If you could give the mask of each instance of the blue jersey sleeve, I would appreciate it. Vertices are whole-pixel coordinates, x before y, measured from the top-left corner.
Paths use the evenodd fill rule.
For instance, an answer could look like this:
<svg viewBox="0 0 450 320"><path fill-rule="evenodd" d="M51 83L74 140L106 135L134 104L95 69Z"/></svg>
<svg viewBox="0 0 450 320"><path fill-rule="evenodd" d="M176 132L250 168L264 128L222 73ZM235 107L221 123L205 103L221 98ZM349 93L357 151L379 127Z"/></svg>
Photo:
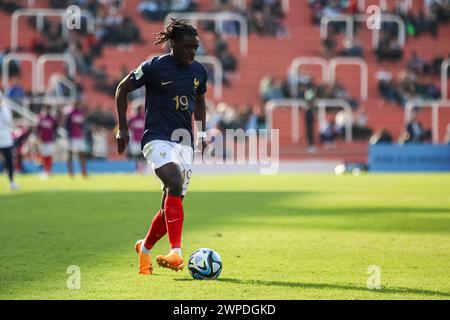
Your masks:
<svg viewBox="0 0 450 320"><path fill-rule="evenodd" d="M131 76L130 78L136 88L139 88L146 84L150 84L151 80L154 75L154 70L155 68L154 63L155 59L151 60L153 61L145 61L139 65L136 69L131 72Z"/></svg>

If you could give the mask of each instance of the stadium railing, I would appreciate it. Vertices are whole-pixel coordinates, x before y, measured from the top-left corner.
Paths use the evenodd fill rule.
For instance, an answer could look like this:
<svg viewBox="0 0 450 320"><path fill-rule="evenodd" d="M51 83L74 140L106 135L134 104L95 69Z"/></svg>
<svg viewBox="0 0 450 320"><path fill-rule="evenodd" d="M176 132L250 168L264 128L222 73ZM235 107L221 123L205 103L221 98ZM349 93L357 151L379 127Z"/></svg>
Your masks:
<svg viewBox="0 0 450 320"><path fill-rule="evenodd" d="M303 65L318 65L321 67L322 75L322 82L329 83L329 70L328 61L323 58L319 57L298 57L293 59L290 66L288 71L289 75L290 83L290 91L295 97L298 93L298 81L294 81L298 73L298 69Z"/></svg>
<svg viewBox="0 0 450 320"><path fill-rule="evenodd" d="M346 35L345 40L352 42L354 41L354 21L365 22L370 16L363 14L356 14L354 15L341 15L334 17L327 17L323 16L321 19L320 28L320 36L322 40L326 39L328 36L328 24L332 22L346 22ZM382 14L380 16L381 22L390 22L398 24L398 40L401 47L404 47L406 42L406 31L404 22L398 15L388 14ZM378 48L380 40L380 30L376 28L372 28L372 45L373 49Z"/></svg>
<svg viewBox="0 0 450 320"><path fill-rule="evenodd" d="M298 57L293 60L288 72L291 80L290 84L290 88L293 95L296 96L298 92L298 81L294 81L296 75L300 66L305 65L317 65L321 66L322 72L322 81L325 83L334 84L336 80L336 70L339 65L355 65L360 67L360 76L361 80L360 93L360 98L365 101L368 97L368 68L367 64L363 59L354 57L338 57L330 59L328 62L324 59L320 57Z"/></svg>
<svg viewBox="0 0 450 320"><path fill-rule="evenodd" d="M23 118L30 123L34 125L37 124L38 120L38 116L27 108L14 101L9 98L0 90L0 99L1 103L5 105L15 112ZM19 118L18 121L19 121L23 120Z"/></svg>
<svg viewBox="0 0 450 320"><path fill-rule="evenodd" d="M273 128L273 114L274 110L284 107L291 107L291 135L293 143L298 143L300 139L299 116L299 108L305 109L309 103L305 100L301 99L274 99L268 101L265 106L266 114L266 125L269 130ZM352 110L350 105L346 100L340 99L314 99L313 104L319 108L318 121L320 123L326 120L326 109L340 107L346 112L345 133L345 139L347 143L351 143L353 141L352 128Z"/></svg>
<svg viewBox="0 0 450 320"><path fill-rule="evenodd" d="M64 76L58 73L54 73L49 77L48 85L46 90L45 95L46 100L53 99L63 100L69 102L67 103L72 103L76 101L78 97L77 87L76 87L75 83L70 80ZM69 94L67 95L63 92L62 85L69 89Z"/></svg>
<svg viewBox="0 0 450 320"><path fill-rule="evenodd" d="M9 84L9 65L11 61L26 61L30 62L32 67L31 82L31 90L33 93L37 93L39 84L36 72L37 60L36 55L29 53L8 53L3 57L2 64L2 84L3 88L7 88Z"/></svg>
<svg viewBox="0 0 450 320"><path fill-rule="evenodd" d="M450 58L445 60L444 60L441 66L441 99L446 100L450 99L449 98L448 95L448 71L450 64Z"/></svg>
<svg viewBox="0 0 450 320"><path fill-rule="evenodd" d="M39 56L37 60L36 71L38 82L38 90L42 92L45 90L45 64L49 62L53 62L57 61L66 63L68 68L68 73L70 77L75 78L77 70L76 63L72 55L68 54L44 54Z"/></svg>
<svg viewBox="0 0 450 320"><path fill-rule="evenodd" d="M240 14L227 12L209 13L185 12L184 13L174 12L167 15L164 20L164 24L166 25L170 23L170 17L182 19L189 21L195 26L200 21L214 21L216 30L220 34L222 34L222 28L223 30L222 22L227 21L235 21L239 23L240 27L240 54L245 57L248 53L248 24L246 18Z"/></svg>
<svg viewBox="0 0 450 320"><path fill-rule="evenodd" d="M65 39L69 39L69 30L79 28L79 26L73 24L73 19L80 22L81 27L81 17L86 18L88 32L93 33L95 32L95 21L91 13L87 10L81 9L73 16L74 12L62 9L26 8L24 9L19 9L13 12L11 22L11 47L12 51L16 51L18 47L19 21L19 17L36 17L37 27L38 31L42 31L44 26L44 17L60 17L62 24L62 34Z"/></svg>
<svg viewBox="0 0 450 320"><path fill-rule="evenodd" d="M445 107L450 107L450 100L425 100L415 99L407 102L404 111L404 118L405 124L409 121L414 108L419 107L430 107L432 114L432 144L439 144L439 109Z"/></svg>
<svg viewBox="0 0 450 320"><path fill-rule="evenodd" d="M222 64L218 58L214 56L206 55L197 55L195 59L199 62L203 64L208 64L213 66L214 80L214 98L218 100L222 98L223 92L223 73L224 75ZM160 55L158 54L152 54L147 57L148 60L150 60Z"/></svg>
<svg viewBox="0 0 450 320"><path fill-rule="evenodd" d="M341 65L356 65L360 67L360 84L361 82L360 91L360 98L365 101L368 97L368 67L366 62L362 58L350 57L337 57L329 60L329 80L331 84L334 84L336 80L336 68Z"/></svg>

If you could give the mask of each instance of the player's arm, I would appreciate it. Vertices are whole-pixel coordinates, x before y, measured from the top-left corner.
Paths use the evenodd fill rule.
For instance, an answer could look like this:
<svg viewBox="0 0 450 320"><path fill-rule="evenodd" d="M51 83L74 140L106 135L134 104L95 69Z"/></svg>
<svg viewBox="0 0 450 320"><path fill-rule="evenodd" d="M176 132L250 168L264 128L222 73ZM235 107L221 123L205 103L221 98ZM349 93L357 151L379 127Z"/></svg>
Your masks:
<svg viewBox="0 0 450 320"><path fill-rule="evenodd" d="M131 79L132 73L130 73L120 82L116 90L115 98L117 110L119 126L119 129L116 135L116 140L118 149L118 153L121 154L124 152L129 141L128 124L127 117L126 117L128 106L128 93L133 91L136 89Z"/></svg>
<svg viewBox="0 0 450 320"><path fill-rule="evenodd" d="M197 94L195 103L195 107L194 116L196 121L201 123L200 124L199 131L201 131L205 132L206 130L206 108L205 95L203 94ZM202 143L202 152L206 148L207 144L205 140L203 138ZM205 138L207 137L202 137Z"/></svg>

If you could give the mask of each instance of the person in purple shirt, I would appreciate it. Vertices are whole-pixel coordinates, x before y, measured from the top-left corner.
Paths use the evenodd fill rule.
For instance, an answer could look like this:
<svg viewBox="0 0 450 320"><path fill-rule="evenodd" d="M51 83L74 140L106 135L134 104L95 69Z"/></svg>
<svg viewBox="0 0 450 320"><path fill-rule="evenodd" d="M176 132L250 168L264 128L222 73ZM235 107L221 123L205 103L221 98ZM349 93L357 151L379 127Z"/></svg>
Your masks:
<svg viewBox="0 0 450 320"><path fill-rule="evenodd" d="M85 109L81 102L76 102L72 111L67 115L66 122L66 129L68 133L69 142L68 165L68 171L70 176L74 176L73 163L73 158L74 154L77 154L81 165L81 169L83 177L87 177L86 158L87 147L86 144L86 137L85 132L86 116Z"/></svg>
<svg viewBox="0 0 450 320"><path fill-rule="evenodd" d="M51 114L51 105L45 105L42 109L39 117L39 121L37 127L37 135L39 142L39 153L42 159L43 164L44 168L44 178L48 178L50 176L52 168L52 158L54 151L54 143L56 138L56 134L58 123L56 119Z"/></svg>
<svg viewBox="0 0 450 320"><path fill-rule="evenodd" d="M128 125L130 132L130 139L128 148L129 158L136 159L136 160L143 159L141 148L141 140L145 130L145 112L144 105L138 105L136 109L136 115L129 120Z"/></svg>

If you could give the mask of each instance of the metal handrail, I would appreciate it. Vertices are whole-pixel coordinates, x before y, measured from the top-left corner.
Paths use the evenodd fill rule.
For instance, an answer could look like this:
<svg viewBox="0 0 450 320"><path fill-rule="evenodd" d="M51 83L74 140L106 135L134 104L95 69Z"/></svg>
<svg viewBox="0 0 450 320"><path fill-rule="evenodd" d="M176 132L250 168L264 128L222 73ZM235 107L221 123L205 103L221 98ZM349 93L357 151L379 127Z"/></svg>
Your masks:
<svg viewBox="0 0 450 320"><path fill-rule="evenodd" d="M291 134L293 143L298 143L300 139L299 116L299 108L305 109L309 103L302 99L274 99L268 101L265 106L266 114L266 125L268 129L272 129L273 123L273 111L278 108L285 107L291 107ZM348 102L342 99L316 99L312 102L319 108L319 115L318 119L319 123L325 120L327 108L336 107L342 107L345 111L350 116L346 117L346 125L345 123L346 131L346 142L350 144L353 140L352 127L352 109Z"/></svg>
<svg viewBox="0 0 450 320"><path fill-rule="evenodd" d="M290 86L291 92L295 97L298 92L298 82L292 80L297 72L299 67L302 65L320 65L322 69L322 79L325 83L334 84L336 80L336 68L340 65L356 65L360 67L360 76L361 80L360 91L360 98L363 100L367 100L368 96L368 68L367 64L363 59L354 57L338 57L330 59L328 62L324 59L320 57L298 57L293 60L288 72L290 77Z"/></svg>
<svg viewBox="0 0 450 320"><path fill-rule="evenodd" d="M73 79L76 75L77 69L75 60L72 55L68 54L44 54L39 56L37 60L36 70L38 82L38 88L41 92L45 90L45 63L55 61L63 62L67 63L69 76L70 75Z"/></svg>
<svg viewBox="0 0 450 320"><path fill-rule="evenodd" d="M354 15L341 15L334 17L327 17L323 16L321 19L320 31L320 35L321 39L326 39L328 35L328 24L331 22L346 21L346 36L345 40L353 42L354 36L353 21L366 21L370 16L363 14L356 14ZM398 38L399 44L404 48L406 41L406 30L405 25L403 21L398 15L388 14L383 13L379 15L382 23L384 21L396 23L399 27ZM375 50L378 47L380 39L379 34L380 29L374 28L372 31L372 46Z"/></svg>
<svg viewBox="0 0 450 320"><path fill-rule="evenodd" d="M439 108L450 107L450 100L445 99L437 100L425 100L415 99L407 102L405 108L404 112L404 116L405 124L410 121L411 113L415 107L431 107L432 111L432 140L433 144L439 144Z"/></svg>
<svg viewBox="0 0 450 320"><path fill-rule="evenodd" d="M35 70L36 70L37 60L35 54L25 53L16 53L12 52L7 54L3 57L2 68L2 85L5 90L9 83L9 64L11 61L18 60L29 61L32 65L31 79L32 79L31 89L33 93L37 93L38 91L39 82L36 76L37 76Z"/></svg>

